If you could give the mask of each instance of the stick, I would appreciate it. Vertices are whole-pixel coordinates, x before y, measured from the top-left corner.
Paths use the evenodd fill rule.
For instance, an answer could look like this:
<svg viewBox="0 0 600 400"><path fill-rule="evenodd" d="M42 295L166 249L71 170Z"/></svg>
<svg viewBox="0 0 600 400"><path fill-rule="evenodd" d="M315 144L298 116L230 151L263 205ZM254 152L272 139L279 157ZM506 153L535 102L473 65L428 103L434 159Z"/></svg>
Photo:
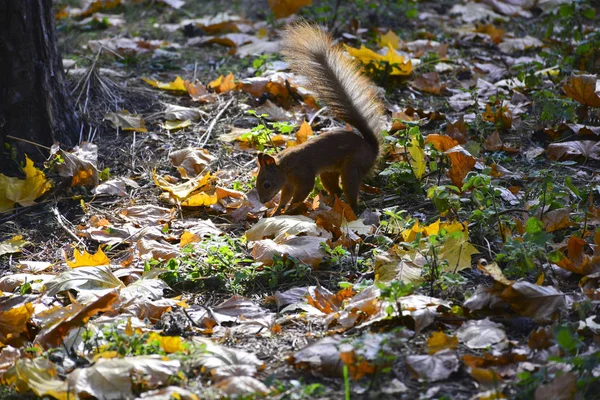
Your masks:
<svg viewBox="0 0 600 400"><path fill-rule="evenodd" d="M204 140L201 145L200 147L205 147L206 144L211 135L212 131L214 128L217 122L228 107L233 103L234 99L233 96L219 112L216 117L212 120L207 131L205 132L203 136ZM199 139L202 140L202 138Z"/></svg>

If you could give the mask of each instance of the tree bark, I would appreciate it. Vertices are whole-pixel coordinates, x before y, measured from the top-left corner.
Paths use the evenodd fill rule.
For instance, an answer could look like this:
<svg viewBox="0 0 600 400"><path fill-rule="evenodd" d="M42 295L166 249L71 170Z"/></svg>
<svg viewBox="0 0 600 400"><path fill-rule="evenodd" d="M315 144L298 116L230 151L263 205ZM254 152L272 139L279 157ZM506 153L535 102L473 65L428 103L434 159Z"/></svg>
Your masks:
<svg viewBox="0 0 600 400"><path fill-rule="evenodd" d="M60 55L57 46L52 0L0 0L0 170L6 169L11 164L15 165L16 155L28 154L32 159L43 160L50 154L44 147L50 147L56 140L64 147L74 146L79 136L80 123L74 109L71 97L65 86L65 76ZM16 137L29 141L13 140L6 136Z"/></svg>

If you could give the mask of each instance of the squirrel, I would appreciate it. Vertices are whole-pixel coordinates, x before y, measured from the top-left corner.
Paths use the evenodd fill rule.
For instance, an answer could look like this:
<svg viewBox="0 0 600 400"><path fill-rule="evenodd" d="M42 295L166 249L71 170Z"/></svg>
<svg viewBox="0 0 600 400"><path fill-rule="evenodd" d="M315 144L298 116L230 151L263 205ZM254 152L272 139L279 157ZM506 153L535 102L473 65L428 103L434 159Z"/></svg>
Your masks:
<svg viewBox="0 0 600 400"><path fill-rule="evenodd" d="M299 145L286 149L274 156L263 153L258 154L259 171L256 184L260 201L264 203L270 200L281 190L281 200L273 215L279 215L292 199L290 206L285 211L286 215L296 212L313 189L315 179L318 174L324 187L331 195L341 196L340 177L345 196L353 211L357 213L359 189L362 180L373 168L380 153L380 118L383 108L369 80L361 75L358 63L345 56L342 47L332 45L332 37L320 28L306 22L301 22L288 27L282 35L282 54L294 72L306 76L309 82L309 87L331 110L335 116L356 128L361 135L341 128L336 130L321 134Z"/></svg>

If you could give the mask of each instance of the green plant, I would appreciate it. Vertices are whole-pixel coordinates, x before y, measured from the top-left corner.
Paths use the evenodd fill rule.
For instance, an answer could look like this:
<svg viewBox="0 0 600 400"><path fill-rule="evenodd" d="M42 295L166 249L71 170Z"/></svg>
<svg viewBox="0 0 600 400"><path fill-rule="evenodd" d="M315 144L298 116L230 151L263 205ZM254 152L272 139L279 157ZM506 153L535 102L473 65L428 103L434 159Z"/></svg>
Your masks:
<svg viewBox="0 0 600 400"><path fill-rule="evenodd" d="M164 264L165 272L161 274L161 278L170 285L176 287L181 286L185 287L199 285L206 289L224 289L229 292L238 293L244 292L247 280L251 278L257 265L253 260L247 257L245 245L241 239L224 236L217 236L213 235L198 243L184 247L182 256L171 259ZM159 265L155 260L146 263L145 269L149 270Z"/></svg>
<svg viewBox="0 0 600 400"><path fill-rule="evenodd" d="M275 130L282 134L287 134L293 131L295 125L285 122L280 122L268 123L264 118L268 116L267 114L259 114L253 110L249 110L247 113L256 117L259 121L259 125L255 126L251 131L241 136L241 139L247 140L257 147L261 151L265 150L265 145L269 143L275 149L276 147L272 140L272 136Z"/></svg>
<svg viewBox="0 0 600 400"><path fill-rule="evenodd" d="M424 140L422 135L418 126L410 126L409 128L398 131L395 136L386 136L385 139L395 147L401 149L402 161L393 162L378 174L387 178L387 187L397 189L400 187L410 190L416 193L423 192L421 185L420 179L414 171L425 165L418 164L426 162L423 160L415 160L413 155L421 153L418 149L424 149Z"/></svg>
<svg viewBox="0 0 600 400"><path fill-rule="evenodd" d="M511 238L505 242L501 252L496 257L496 261L507 265L505 272L508 277L517 278L523 277L534 271L538 270L539 266L547 260L547 252L546 245L552 241L552 235L543 230L543 223L535 217L532 217L527 220L525 225L526 233L521 237Z"/></svg>
<svg viewBox="0 0 600 400"><path fill-rule="evenodd" d="M584 352L587 346L579 335L576 327L569 325L558 325L553 328L553 339L559 347L561 352L560 356L552 356L549 360L563 366L560 370L556 369L550 370L546 365L534 372L525 371L517 375L518 380L515 385L517 392L515 398L524 400L534 398L536 389L541 385L551 382L556 377L565 373L569 373L576 378L577 398L592 398L600 388L600 380L593 372L600 364L600 352Z"/></svg>

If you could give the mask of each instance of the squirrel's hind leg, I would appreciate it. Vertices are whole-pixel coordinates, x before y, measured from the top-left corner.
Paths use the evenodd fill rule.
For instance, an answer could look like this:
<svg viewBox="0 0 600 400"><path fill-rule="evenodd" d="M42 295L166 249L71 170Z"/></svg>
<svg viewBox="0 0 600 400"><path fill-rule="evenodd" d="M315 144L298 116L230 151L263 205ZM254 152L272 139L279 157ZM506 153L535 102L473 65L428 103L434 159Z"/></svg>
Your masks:
<svg viewBox="0 0 600 400"><path fill-rule="evenodd" d="M356 215L358 212L358 204L359 190L363 176L358 169L351 165L346 165L343 170L341 176L342 184L344 193L347 201L355 213Z"/></svg>
<svg viewBox="0 0 600 400"><path fill-rule="evenodd" d="M332 196L336 195L340 198L342 191L339 184L340 176L338 172L324 172L320 174L321 182L323 186Z"/></svg>

